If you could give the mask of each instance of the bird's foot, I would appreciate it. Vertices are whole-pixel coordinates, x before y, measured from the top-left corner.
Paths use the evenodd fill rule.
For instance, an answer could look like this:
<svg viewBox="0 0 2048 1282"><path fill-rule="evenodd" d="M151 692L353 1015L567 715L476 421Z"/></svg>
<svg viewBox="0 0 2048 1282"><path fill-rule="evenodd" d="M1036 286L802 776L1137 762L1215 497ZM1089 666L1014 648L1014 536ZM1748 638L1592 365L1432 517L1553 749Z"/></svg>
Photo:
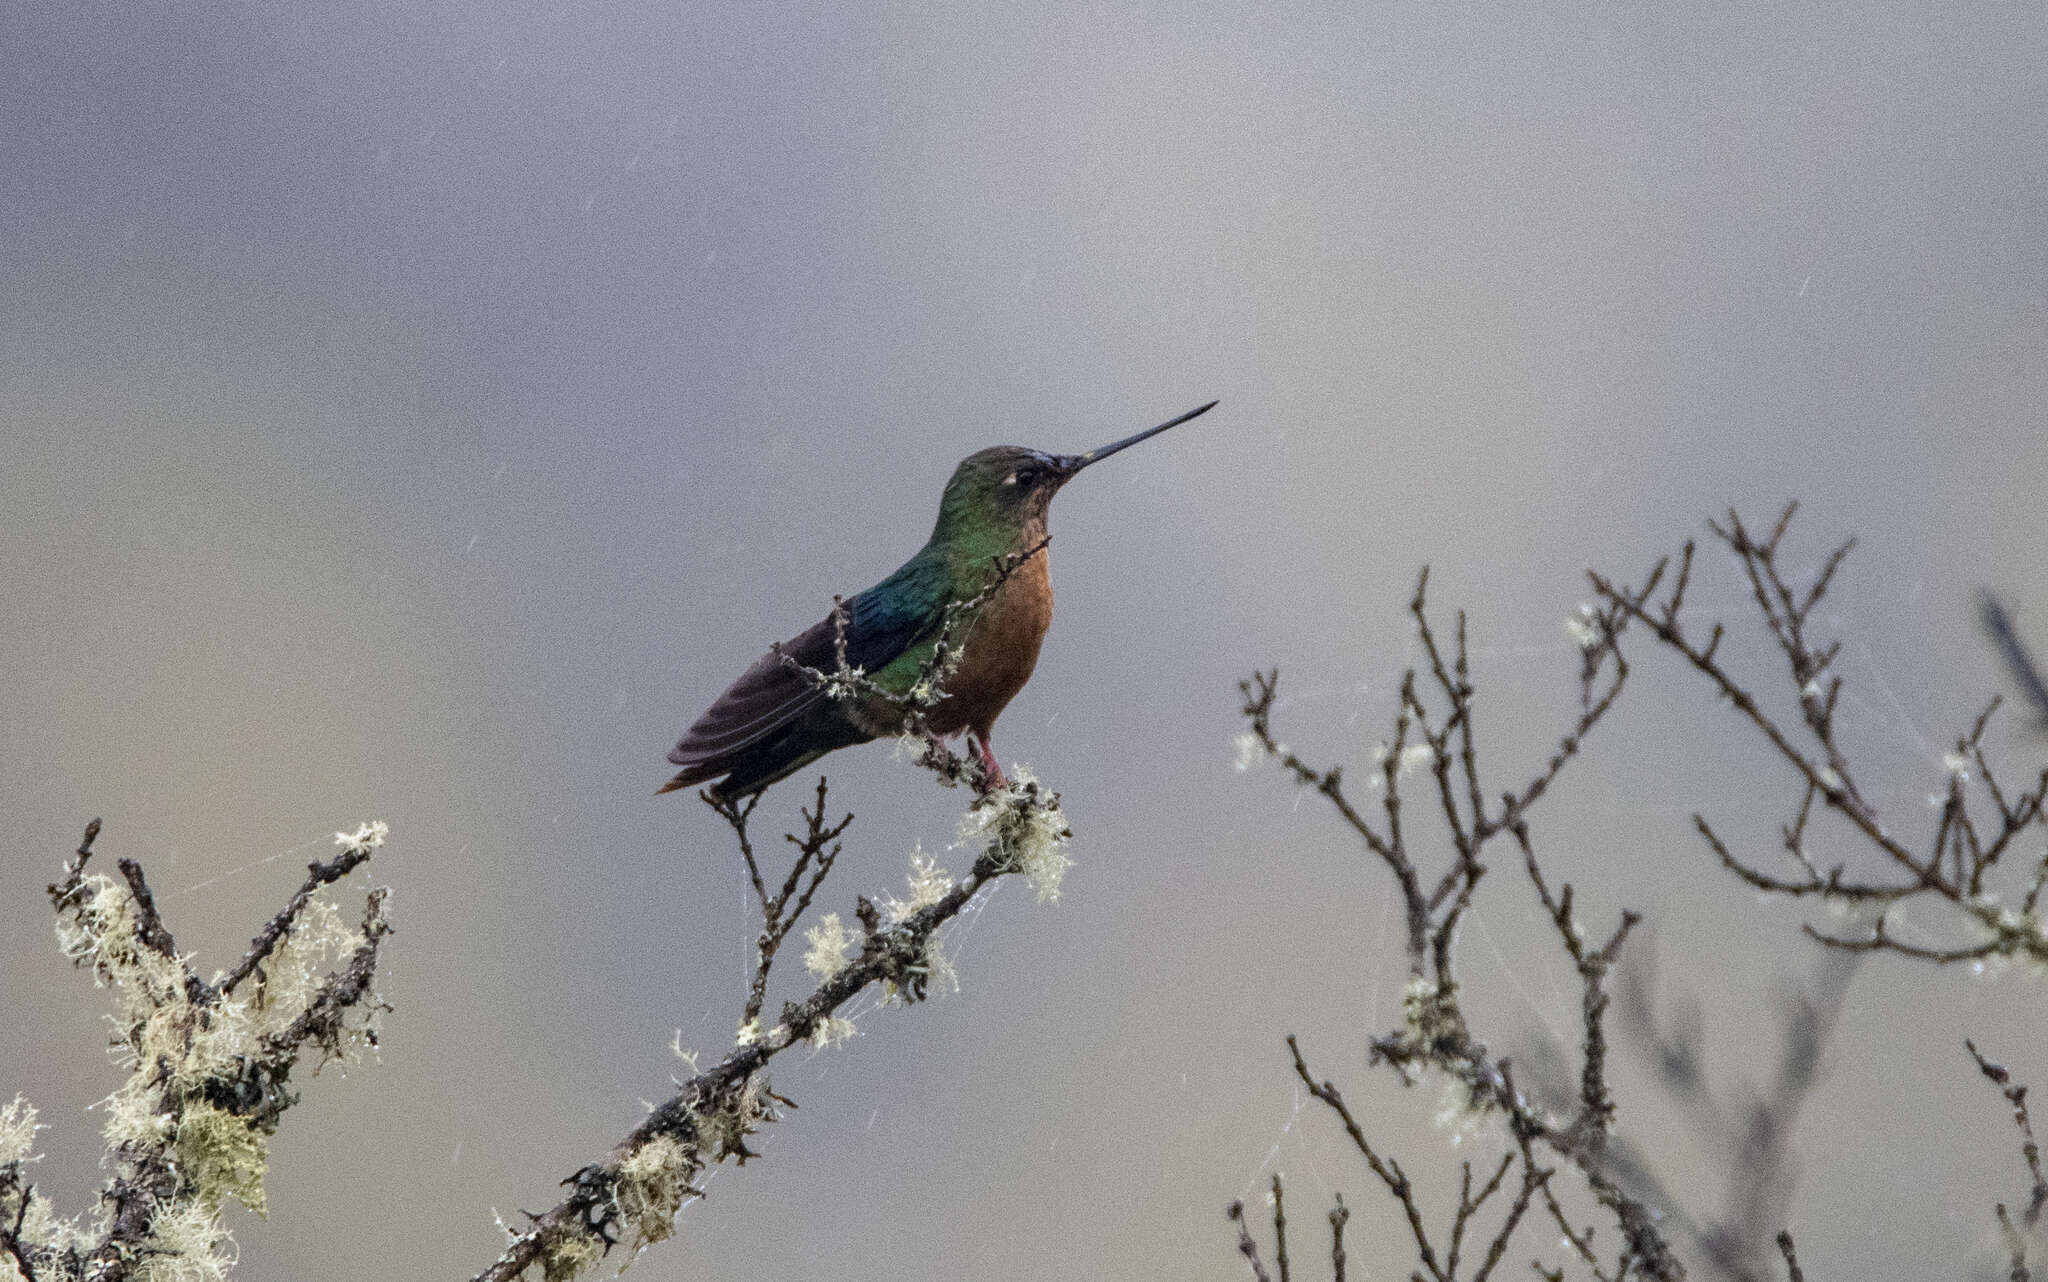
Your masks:
<svg viewBox="0 0 2048 1282"><path fill-rule="evenodd" d="M976 736L972 740L977 749L983 776L980 792L986 794L1008 788L1008 780L993 754L990 740L984 737Z"/></svg>

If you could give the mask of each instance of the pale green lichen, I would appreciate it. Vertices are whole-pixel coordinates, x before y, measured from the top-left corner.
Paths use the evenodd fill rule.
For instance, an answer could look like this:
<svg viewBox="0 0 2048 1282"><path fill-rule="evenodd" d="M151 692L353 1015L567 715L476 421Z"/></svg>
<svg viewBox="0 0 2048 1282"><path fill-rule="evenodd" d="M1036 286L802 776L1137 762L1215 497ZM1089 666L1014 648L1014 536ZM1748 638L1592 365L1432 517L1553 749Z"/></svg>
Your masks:
<svg viewBox="0 0 2048 1282"><path fill-rule="evenodd" d="M128 889L103 874L92 874L81 879L70 911L59 916L56 927L62 953L75 964L91 967L96 984L117 989L118 1018L127 1026L148 1018L157 1005L183 998L183 977L178 961L143 945L138 936L135 900Z"/></svg>
<svg viewBox="0 0 2048 1282"><path fill-rule="evenodd" d="M822 1017L814 1026L811 1035L812 1044L819 1049L832 1049L857 1035L857 1028L850 1019L834 1015Z"/></svg>
<svg viewBox="0 0 2048 1282"><path fill-rule="evenodd" d="M22 1213L20 1237L31 1253L30 1263L39 1282L77 1282L78 1275L74 1268L78 1255L89 1250L96 1243L79 1219L65 1219L58 1217L48 1199L31 1190Z"/></svg>
<svg viewBox="0 0 2048 1282"><path fill-rule="evenodd" d="M132 1072L122 1085L98 1104L108 1114L103 1129L103 1138L110 1149L143 1148L164 1144L173 1135L176 1115L159 1107L162 1101L160 1092L152 1090L145 1075Z"/></svg>
<svg viewBox="0 0 2048 1282"><path fill-rule="evenodd" d="M1235 768L1241 772L1249 770L1252 766L1267 757L1267 750L1263 741L1254 733L1248 731L1238 734L1233 741L1236 753Z"/></svg>
<svg viewBox="0 0 2048 1282"><path fill-rule="evenodd" d="M60 898L57 931L63 953L116 993L115 1057L129 1075L104 1102L106 1143L127 1162L154 1152L169 1160L178 1182L151 1210L148 1239L140 1245L130 1276L145 1282L218 1282L235 1263L234 1243L219 1213L229 1197L262 1215L269 1129L288 1096L261 1095L266 1108L246 1117L214 1105L224 1087L235 1098L254 1085L266 1093L275 1087L298 1044L274 1043L329 991L339 969L372 938L347 924L332 905L316 897L303 904L261 965L229 994L190 978L187 957L169 956L143 939L141 911L132 889L100 873L82 877ZM37 1277L69 1282L72 1260L105 1237L105 1223L90 1233L54 1216L42 1199L32 1197L21 1210L24 1240L32 1243ZM321 1032L320 1047L348 1059L374 1041L373 1024L383 1004L372 995L351 1008L337 1030ZM372 849L384 843L389 828L378 821L335 836L344 847ZM0 1114L0 1132L9 1132L13 1106Z"/></svg>
<svg viewBox="0 0 2048 1282"><path fill-rule="evenodd" d="M257 1039L265 1029L247 1000L234 995L207 1007L182 1003L162 1008L146 1033L144 1059L171 1063L177 1084L188 1089L198 1089L205 1081L236 1077L250 1056L258 1050ZM173 1053L182 1044L183 1055Z"/></svg>
<svg viewBox="0 0 2048 1282"><path fill-rule="evenodd" d="M1433 764L1436 758L1436 751L1430 743L1426 742L1405 745L1396 757L1390 745L1382 742L1373 749L1372 758L1376 767L1376 783L1382 776L1389 759L1393 759L1394 775L1397 780L1406 778L1421 766Z"/></svg>
<svg viewBox="0 0 2048 1282"><path fill-rule="evenodd" d="M1435 982L1425 975L1416 974L1411 976L1403 991L1403 1012L1409 1032L1418 1038L1431 1039L1438 1035L1450 1009L1446 994Z"/></svg>
<svg viewBox="0 0 2048 1282"><path fill-rule="evenodd" d="M144 1282L225 1282L236 1260L234 1240L220 1217L218 1207L191 1200L177 1200L160 1206L151 1222L151 1233L134 1276Z"/></svg>
<svg viewBox="0 0 2048 1282"><path fill-rule="evenodd" d="M545 1282L570 1282L596 1265L605 1256L606 1244L595 1234L579 1227L564 1227L544 1243L539 1262Z"/></svg>
<svg viewBox="0 0 2048 1282"><path fill-rule="evenodd" d="M927 998L942 990L957 993L960 989L957 972L950 959L945 953L938 937L934 934L926 938L918 958L909 968L918 981L908 987ZM903 993L899 985L892 981L885 983L885 1000L901 1001Z"/></svg>
<svg viewBox="0 0 2048 1282"><path fill-rule="evenodd" d="M942 988L957 994L960 988L957 972L950 959L942 950L939 939L935 935L927 938L921 963L926 979L928 996L932 991Z"/></svg>
<svg viewBox="0 0 2048 1282"><path fill-rule="evenodd" d="M854 666L845 670L826 673L820 685L828 698L841 701L863 697L867 693L869 685L864 668Z"/></svg>
<svg viewBox="0 0 2048 1282"><path fill-rule="evenodd" d="M1600 643L1601 633L1594 624L1597 614L1595 607L1587 603L1581 603L1576 615L1567 617L1562 626L1573 642L1582 650L1592 650Z"/></svg>
<svg viewBox="0 0 2048 1282"><path fill-rule="evenodd" d="M260 970L249 1005L263 1033L280 1032L300 1016L317 996L330 973L366 942L360 932L347 924L336 907L322 898L309 901L292 928Z"/></svg>
<svg viewBox="0 0 2048 1282"><path fill-rule="evenodd" d="M1996 951L1994 956L1977 962L1975 968L1978 974L1995 974L2006 962L2016 958L2026 959L2037 968L2048 963L2048 919L2038 909L2023 911L2004 906L2002 902L1990 895L1978 895L1965 900L1963 905L1986 940Z"/></svg>
<svg viewBox="0 0 2048 1282"><path fill-rule="evenodd" d="M1971 973L1976 977L1995 981L2011 967L2011 957L2004 955L1994 954L1971 962Z"/></svg>
<svg viewBox="0 0 2048 1282"><path fill-rule="evenodd" d="M860 933L846 929L838 913L826 913L818 924L807 929L806 936L809 946L803 958L804 964L812 976L822 983L842 971L847 963L846 951L864 937Z"/></svg>
<svg viewBox="0 0 2048 1282"><path fill-rule="evenodd" d="M925 855L920 848L915 848L910 857L911 870L907 877L910 894L907 899L885 898L880 905L886 919L891 925L900 924L922 909L937 903L955 884L954 879L929 856Z"/></svg>
<svg viewBox="0 0 2048 1282"><path fill-rule="evenodd" d="M628 1245L633 1252L673 1236L675 1217L685 1197L694 1192L692 1182L700 1166L692 1152L672 1136L660 1135L636 1148L620 1165L614 1184L614 1197L624 1223L632 1235Z"/></svg>
<svg viewBox="0 0 2048 1282"><path fill-rule="evenodd" d="M1010 784L964 815L957 839L963 845L976 845L998 857L1002 870L1023 873L1036 890L1040 903L1057 901L1062 880L1073 861L1066 848L1071 833L1057 793L1045 792L1027 769L1015 768Z"/></svg>
<svg viewBox="0 0 2048 1282"><path fill-rule="evenodd" d="M1447 1078L1433 1122L1436 1127L1449 1133L1451 1144L1455 1147L1482 1134L1494 1110L1490 1099L1473 1089L1472 1083L1455 1075Z"/></svg>
<svg viewBox="0 0 2048 1282"><path fill-rule="evenodd" d="M37 1160L32 1151L36 1132L41 1128L36 1121L37 1111L22 1095L18 1094L11 1102L0 1110L0 1165Z"/></svg>
<svg viewBox="0 0 2048 1282"><path fill-rule="evenodd" d="M0 1227L12 1228L19 1222L18 1245L26 1254L35 1277L53 1282L72 1282L75 1276L70 1270L67 1251L81 1240L76 1224L56 1219L47 1200L28 1188L20 1167L41 1159L33 1150L36 1131L42 1129L37 1122L37 1110L20 1094L0 1110L0 1168L12 1167L17 1178L0 1198ZM11 1268L4 1278L19 1278L19 1272Z"/></svg>
<svg viewBox="0 0 2048 1282"><path fill-rule="evenodd" d="M181 962L140 943L136 903L130 890L102 874L82 878L56 923L60 946L67 959L91 969L97 984L115 990L116 1057L130 1075L103 1103L108 1115L103 1135L111 1148L151 1147L168 1140L176 1118L164 1106L192 1076L185 1071L198 1012L186 990Z"/></svg>
<svg viewBox="0 0 2048 1282"><path fill-rule="evenodd" d="M217 1207L230 1195L259 1216L267 1214L264 1186L268 1152L267 1137L243 1119L200 1100L187 1103L178 1125L173 1151L179 1172L194 1199Z"/></svg>
<svg viewBox="0 0 2048 1282"><path fill-rule="evenodd" d="M384 820L363 822L353 833L335 832L334 837L335 845L344 848L360 848L374 851L383 845L389 834L389 825Z"/></svg>
<svg viewBox="0 0 2048 1282"><path fill-rule="evenodd" d="M757 1073L750 1077L725 1106L695 1111L690 1115L701 1153L715 1162L740 1151L744 1139L762 1123L774 1119L768 1107L767 1081L764 1075Z"/></svg>
<svg viewBox="0 0 2048 1282"><path fill-rule="evenodd" d="M74 959L91 959L96 973L121 990L119 1059L130 1071L127 1080L102 1102L108 1116L103 1135L111 1147L143 1147L172 1141L183 1102L200 1100L211 1083L239 1080L248 1064L266 1057L265 1039L285 1032L313 1004L331 978L331 970L367 942L363 934L345 925L337 910L323 900L311 900L260 970L233 993L209 1003L193 1003L173 962L153 950L130 946L133 935L132 899L125 888L109 884L93 889L77 914L78 932L65 945ZM337 1038L342 1060L351 1060L372 1043L380 1003L371 999L352 1009Z"/></svg>
<svg viewBox="0 0 2048 1282"><path fill-rule="evenodd" d="M1464 1025L1457 1006L1455 985L1440 986L1426 975L1414 974L1403 989L1404 1026L1395 1041L1413 1056L1434 1063L1441 1063L1442 1048L1461 1044L1465 1039ZM1407 1083L1414 1084L1416 1069L1406 1056L1396 1060L1397 1069Z"/></svg>

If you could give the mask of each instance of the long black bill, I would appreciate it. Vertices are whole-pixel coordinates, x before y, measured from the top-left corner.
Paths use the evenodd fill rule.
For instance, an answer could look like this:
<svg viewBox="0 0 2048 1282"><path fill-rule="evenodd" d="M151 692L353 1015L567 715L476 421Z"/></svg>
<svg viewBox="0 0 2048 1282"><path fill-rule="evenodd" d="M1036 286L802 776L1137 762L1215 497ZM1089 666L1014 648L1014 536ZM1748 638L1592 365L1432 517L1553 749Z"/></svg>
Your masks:
<svg viewBox="0 0 2048 1282"><path fill-rule="evenodd" d="M1214 408L1218 401L1212 401L1171 420L1113 443L1082 454L1057 456L1062 469L1069 477L1080 470L1109 456L1197 417Z"/></svg>

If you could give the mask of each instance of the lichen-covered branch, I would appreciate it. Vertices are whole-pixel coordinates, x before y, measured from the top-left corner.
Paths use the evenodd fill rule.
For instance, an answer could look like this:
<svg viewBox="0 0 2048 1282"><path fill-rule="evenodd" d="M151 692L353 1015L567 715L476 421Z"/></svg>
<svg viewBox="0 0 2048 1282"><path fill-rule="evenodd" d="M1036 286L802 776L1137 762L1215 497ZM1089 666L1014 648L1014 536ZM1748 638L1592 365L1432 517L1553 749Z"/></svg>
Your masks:
<svg viewBox="0 0 2048 1282"><path fill-rule="evenodd" d="M21 1096L0 1114L0 1261L22 1282L211 1282L225 1278L233 1256L222 1209L229 1198L261 1213L269 1140L296 1096L289 1088L291 1074L305 1052L317 1050L320 1064L374 1046L383 1003L373 988L377 962L388 927L383 889L370 890L360 923L350 927L318 892L367 861L387 836L381 822L336 837L343 850L332 861L311 863L305 883L232 969L204 980L177 948L138 862L120 859L118 878L89 870L101 824L94 819L60 881L49 887L63 951L116 995L117 1056L129 1074L108 1099L104 1137L111 1171L95 1213L63 1219L27 1178L35 1132L34 1111Z"/></svg>
<svg viewBox="0 0 2048 1282"><path fill-rule="evenodd" d="M773 1094L766 1071L773 1060L796 1045L834 1042L850 1030L839 1012L861 992L876 985L905 1001L919 1001L951 973L940 947L942 929L996 879L1013 874L1043 874L1049 862L1065 862L1060 849L1069 835L1057 795L1026 777L980 798L963 829L982 844L968 875L955 881L926 861L913 861L910 899L890 901L880 910L861 899L857 912L864 929L855 934L832 919L811 931L807 966L822 980L807 997L785 1003L773 1028L744 1023L737 1044L715 1065L696 1073L603 1157L562 1180L568 1194L514 1235L502 1256L478 1274L476 1282L508 1282L533 1273L552 1282L580 1276L623 1240L632 1251L671 1236L675 1216L704 1170L729 1158L742 1162L757 1155L745 1142L762 1124L776 1120L781 1097ZM826 798L821 785L807 835L796 836L800 864L815 857L816 842L835 841L845 825L820 825ZM776 942L787 937L802 909L779 913L768 901Z"/></svg>

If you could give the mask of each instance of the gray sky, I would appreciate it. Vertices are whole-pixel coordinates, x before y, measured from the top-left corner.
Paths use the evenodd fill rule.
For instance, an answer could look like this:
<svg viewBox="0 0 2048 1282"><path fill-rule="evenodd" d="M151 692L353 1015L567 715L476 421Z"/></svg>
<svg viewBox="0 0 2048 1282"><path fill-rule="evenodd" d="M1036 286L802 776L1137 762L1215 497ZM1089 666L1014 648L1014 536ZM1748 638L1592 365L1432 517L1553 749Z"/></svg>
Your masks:
<svg viewBox="0 0 2048 1282"><path fill-rule="evenodd" d="M96 1178L93 1102L114 1085L91 983L56 957L41 888L94 814L106 853L144 859L182 944L219 967L289 891L308 842L376 816L394 828L377 877L396 886L385 1063L317 1080L277 1141L270 1221L236 1222L248 1277L468 1276L497 1249L491 1209L535 1208L667 1089L670 1037L712 1051L731 1036L751 936L736 857L696 801L652 795L674 737L746 663L915 550L954 460L989 443L1087 449L1219 396L1219 411L1088 474L1054 505L1059 621L997 744L1065 792L1079 861L1056 908L1006 889L959 943L962 994L864 1018L859 1039L775 1077L804 1106L637 1268L648 1277L1236 1277L1224 1205L1275 1164L1296 1180L1305 1224L1342 1188L1369 1267L1400 1264L1399 1225L1284 1072L1288 1030L1369 1108L1375 1133L1451 1196L1434 1088L1405 1092L1361 1066L1363 1036L1395 1018L1400 976L1383 883L1325 814L1270 772L1232 770L1236 678L1279 662L1289 740L1327 760L1366 759L1413 646L1402 610L1423 561L1444 607L1467 606L1502 788L1527 772L1571 710L1574 653L1561 627L1592 564L1632 575L1731 503L1760 520L1800 497L1799 555L1860 535L1835 615L1856 697L1844 729L1902 827L1917 825L1947 740L2001 679L1966 616L1983 582L2048 629L2039 555L2048 396L2048 17L2036 6L1203 6L113 5L88 1L12 11L0 42L0 646L11 695L0 707L0 1098L22 1086L47 1112L47 1185L82 1206ZM1816 1274L1949 1276L2024 1185L2002 1105L1965 1071L1965 1034L2048 1090L2041 980L1981 982L1873 964L1800 1135L1806 1177L1787 1215ZM1644 909L1664 976L1736 1037L1715 1072L1757 1072L1776 993L1813 964L1794 923L1714 873L1685 816L1703 808L1764 850L1787 793L1731 719L1675 666L1657 662L1537 824L1592 913ZM860 814L835 901L898 887L912 843L943 851L960 802L874 748L830 759L836 799ZM1499 1040L1570 1028L1567 974L1506 875L1489 883L1465 948ZM1696 599L1741 617L1739 581L1709 556ZM1621 1125L1654 1128L1658 1103L1625 1075ZM1997 749L2022 774L2044 747L2008 730ZM1664 1154L1682 1184L1712 1156L1680 1143Z"/></svg>

